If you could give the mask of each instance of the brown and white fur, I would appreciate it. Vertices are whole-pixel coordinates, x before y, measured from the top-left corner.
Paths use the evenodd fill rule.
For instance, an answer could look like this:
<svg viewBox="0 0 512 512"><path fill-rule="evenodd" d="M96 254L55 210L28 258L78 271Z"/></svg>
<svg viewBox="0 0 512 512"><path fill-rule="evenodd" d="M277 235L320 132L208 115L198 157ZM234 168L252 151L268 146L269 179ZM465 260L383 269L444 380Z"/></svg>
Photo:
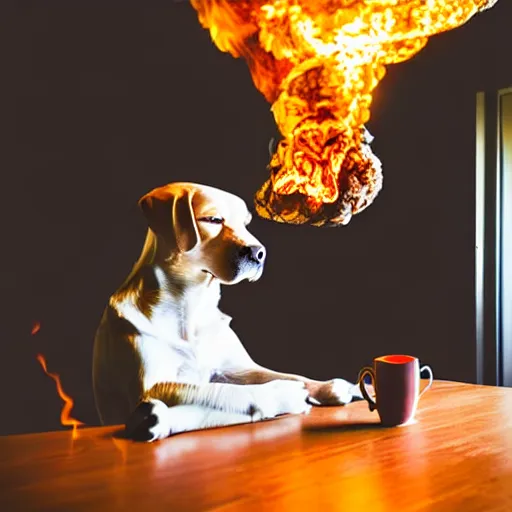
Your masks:
<svg viewBox="0 0 512 512"><path fill-rule="evenodd" d="M142 253L124 283L111 297L96 334L93 358L93 382L96 405L102 424L126 424L127 433L135 438L151 441L185 431L257 421L288 413L295 414L308 412L310 405L342 405L359 396L358 387L342 379L320 382L300 376L275 372L262 367L253 361L230 326L231 318L219 311L220 286L234 284L243 280L256 281L262 274L266 249L247 229L251 216L244 201L233 194L211 187L189 183L174 183L156 189L144 196L139 203L149 226Z"/></svg>

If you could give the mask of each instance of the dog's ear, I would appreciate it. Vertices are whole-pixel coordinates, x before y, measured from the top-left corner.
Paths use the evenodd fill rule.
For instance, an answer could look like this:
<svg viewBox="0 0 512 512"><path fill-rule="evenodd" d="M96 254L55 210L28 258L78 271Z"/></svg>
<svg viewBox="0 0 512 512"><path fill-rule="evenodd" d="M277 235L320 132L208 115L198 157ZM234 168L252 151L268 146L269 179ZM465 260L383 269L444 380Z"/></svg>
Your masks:
<svg viewBox="0 0 512 512"><path fill-rule="evenodd" d="M194 248L199 241L199 234L192 205L193 192L188 190L182 190L176 193L166 192L162 193L160 188L147 194L140 199L139 204L147 220L150 229L156 234L161 236L168 241L174 240L178 248L182 252L188 252Z"/></svg>
<svg viewBox="0 0 512 512"><path fill-rule="evenodd" d="M182 195L175 197L173 204L172 219L173 225L173 229L177 245L181 252L188 252L195 248L199 241L199 234L192 204L193 192L188 191L184 191Z"/></svg>

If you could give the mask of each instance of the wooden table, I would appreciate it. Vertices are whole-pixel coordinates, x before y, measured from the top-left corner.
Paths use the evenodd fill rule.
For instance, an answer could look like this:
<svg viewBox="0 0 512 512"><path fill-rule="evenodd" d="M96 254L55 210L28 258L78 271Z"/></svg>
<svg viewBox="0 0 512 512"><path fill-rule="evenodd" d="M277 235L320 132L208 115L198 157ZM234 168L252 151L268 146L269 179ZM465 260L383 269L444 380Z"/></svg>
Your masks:
<svg viewBox="0 0 512 512"><path fill-rule="evenodd" d="M41 510L82 511L206 511L287 511L400 512L417 511L512 512L512 389L437 381L421 400L415 423L406 427L383 428L378 425L377 413L370 413L365 402L356 402L345 407L314 408L308 416L290 416L262 423L184 434L153 444L141 444L119 439L113 435L120 428L83 428L74 441L70 432L62 432L0 437L0 508L1 512Z"/></svg>

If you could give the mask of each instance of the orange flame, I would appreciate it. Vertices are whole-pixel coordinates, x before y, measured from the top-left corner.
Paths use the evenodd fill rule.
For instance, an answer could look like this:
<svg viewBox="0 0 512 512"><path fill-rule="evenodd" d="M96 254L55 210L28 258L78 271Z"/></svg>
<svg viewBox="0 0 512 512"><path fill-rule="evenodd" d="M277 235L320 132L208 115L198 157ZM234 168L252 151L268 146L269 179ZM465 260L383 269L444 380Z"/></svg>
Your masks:
<svg viewBox="0 0 512 512"><path fill-rule="evenodd" d="M32 328L31 333L33 335L37 334L40 330L41 326L40 322L35 322Z"/></svg>
<svg viewBox="0 0 512 512"><path fill-rule="evenodd" d="M275 120L282 136L269 165L270 177L255 195L256 212L264 218L293 224L336 225L348 223L353 215L368 207L382 188L382 174L380 160L370 150L371 137L364 126L369 120L373 91L386 73L385 66L409 59L422 49L430 36L460 26L478 12L493 5L496 0L191 0L202 26L209 29L213 41L220 50L246 59L255 85L271 104Z"/></svg>
<svg viewBox="0 0 512 512"><path fill-rule="evenodd" d="M65 402L60 417L61 424L65 426L73 426L73 439L76 439L77 435L77 427L85 424L71 417L70 413L75 402L64 391L61 384L59 375L48 372L46 360L42 354L38 354L37 359L41 365L45 373L55 381L58 395Z"/></svg>

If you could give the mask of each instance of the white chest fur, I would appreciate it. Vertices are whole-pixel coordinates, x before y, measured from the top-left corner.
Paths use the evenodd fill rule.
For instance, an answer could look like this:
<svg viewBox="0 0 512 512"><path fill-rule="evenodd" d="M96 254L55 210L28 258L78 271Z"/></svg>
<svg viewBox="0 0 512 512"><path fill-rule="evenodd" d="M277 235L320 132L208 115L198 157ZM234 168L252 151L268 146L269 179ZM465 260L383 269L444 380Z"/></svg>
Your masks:
<svg viewBox="0 0 512 512"><path fill-rule="evenodd" d="M160 301L153 309L149 317L142 313L129 298L115 305L118 313L133 324L139 334L134 340L142 363L144 389L148 389L158 382L182 382L198 384L207 383L220 365L222 350L219 350L219 343L222 343L222 333L229 325L229 317L221 313L217 306L219 293L214 287L209 294L202 290L191 290L178 301L166 288L160 270L155 268L155 274L161 283Z"/></svg>

